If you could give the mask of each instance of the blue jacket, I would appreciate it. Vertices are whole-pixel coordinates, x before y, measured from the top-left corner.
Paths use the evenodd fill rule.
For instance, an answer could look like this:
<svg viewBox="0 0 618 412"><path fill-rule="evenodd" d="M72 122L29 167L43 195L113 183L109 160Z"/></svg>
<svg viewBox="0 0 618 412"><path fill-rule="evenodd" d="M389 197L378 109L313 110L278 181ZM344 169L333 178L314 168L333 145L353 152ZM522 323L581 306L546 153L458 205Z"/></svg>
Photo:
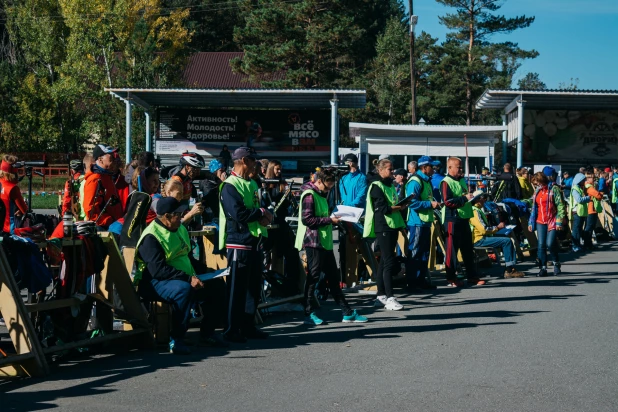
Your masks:
<svg viewBox="0 0 618 412"><path fill-rule="evenodd" d="M343 205L361 208L365 207L367 191L367 184L366 177L360 170L355 172L346 174L341 178L339 186L341 199Z"/></svg>
<svg viewBox="0 0 618 412"><path fill-rule="evenodd" d="M417 211L421 210L432 209L431 201L426 201L420 200L422 190L422 186L415 180L410 180L406 187L406 195L416 194L412 200L408 208L409 212L407 223L408 226L423 226L430 227L432 222L422 222L419 217ZM430 184L430 178L418 170L415 174L428 184Z"/></svg>
<svg viewBox="0 0 618 412"><path fill-rule="evenodd" d="M434 173L431 178L431 184L433 189L433 193L435 200L441 202L442 200L440 190L440 185L445 176L439 173Z"/></svg>

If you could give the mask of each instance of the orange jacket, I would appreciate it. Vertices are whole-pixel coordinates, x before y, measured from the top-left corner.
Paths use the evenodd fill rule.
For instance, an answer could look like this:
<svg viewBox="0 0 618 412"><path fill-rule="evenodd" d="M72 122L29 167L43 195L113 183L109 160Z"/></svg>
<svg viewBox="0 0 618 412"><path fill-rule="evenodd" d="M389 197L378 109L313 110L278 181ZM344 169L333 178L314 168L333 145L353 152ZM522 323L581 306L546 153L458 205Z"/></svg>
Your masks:
<svg viewBox="0 0 618 412"><path fill-rule="evenodd" d="M111 175L88 172L85 177L84 196L83 205L87 220L96 221L99 217L100 212L111 197L114 196L119 200L118 194ZM98 221L97 226L101 226L106 228L112 223L122 217L122 204L119 202L112 206L110 204Z"/></svg>
<svg viewBox="0 0 618 412"><path fill-rule="evenodd" d="M603 196L603 194L596 190L593 184L593 186L586 188L586 194L592 198L596 198L598 200L602 200ZM594 205L594 202L591 200L588 204L588 214L597 214L597 210L596 212Z"/></svg>

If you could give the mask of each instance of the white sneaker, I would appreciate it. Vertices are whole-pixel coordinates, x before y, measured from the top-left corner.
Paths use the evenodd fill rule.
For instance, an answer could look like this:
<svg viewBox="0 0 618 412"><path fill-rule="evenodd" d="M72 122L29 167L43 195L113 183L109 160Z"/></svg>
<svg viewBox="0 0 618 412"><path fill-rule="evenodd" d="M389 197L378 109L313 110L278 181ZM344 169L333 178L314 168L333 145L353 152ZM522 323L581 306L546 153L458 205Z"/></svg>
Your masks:
<svg viewBox="0 0 618 412"><path fill-rule="evenodd" d="M395 297L389 297L386 302L385 309L388 310L398 311L403 309L403 306L399 303Z"/></svg>
<svg viewBox="0 0 618 412"><path fill-rule="evenodd" d="M377 296L376 300L374 304L375 307L382 307L386 306L387 302L387 297L384 295L380 296Z"/></svg>

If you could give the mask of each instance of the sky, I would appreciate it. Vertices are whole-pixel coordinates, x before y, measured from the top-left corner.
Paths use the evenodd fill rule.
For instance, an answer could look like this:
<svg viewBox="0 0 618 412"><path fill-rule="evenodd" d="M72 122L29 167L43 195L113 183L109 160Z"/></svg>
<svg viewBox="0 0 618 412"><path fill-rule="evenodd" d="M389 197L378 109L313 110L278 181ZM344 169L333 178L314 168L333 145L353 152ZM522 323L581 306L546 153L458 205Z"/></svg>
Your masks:
<svg viewBox="0 0 618 412"><path fill-rule="evenodd" d="M537 18L530 27L518 30L508 35L497 35L490 39L495 42L510 41L517 43L525 50L535 49L541 54L535 59L525 60L515 75L513 86L528 72L536 72L549 89L557 89L560 83L571 83L571 78L579 79L578 89L618 90L618 0L505 0L497 13L509 17L524 15ZM455 9L445 7L433 0L415 0L413 4L414 14L420 18L415 33L424 31L444 41L447 31L439 22L438 17L455 11ZM403 0L407 8L408 0Z"/></svg>

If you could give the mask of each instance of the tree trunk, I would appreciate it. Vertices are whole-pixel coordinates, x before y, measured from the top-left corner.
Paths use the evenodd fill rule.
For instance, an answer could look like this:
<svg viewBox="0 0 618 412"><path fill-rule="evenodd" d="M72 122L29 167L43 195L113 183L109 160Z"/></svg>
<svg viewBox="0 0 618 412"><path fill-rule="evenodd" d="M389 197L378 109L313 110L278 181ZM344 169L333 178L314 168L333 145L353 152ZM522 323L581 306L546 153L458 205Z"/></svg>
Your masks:
<svg viewBox="0 0 618 412"><path fill-rule="evenodd" d="M472 75L471 71L472 59L472 51L474 44L474 40L475 9L475 0L472 0L469 9L468 8L470 18L469 23L469 35L468 58L468 67L466 73L466 125L469 126L471 125L473 113L472 112L473 108L471 84L472 82Z"/></svg>

